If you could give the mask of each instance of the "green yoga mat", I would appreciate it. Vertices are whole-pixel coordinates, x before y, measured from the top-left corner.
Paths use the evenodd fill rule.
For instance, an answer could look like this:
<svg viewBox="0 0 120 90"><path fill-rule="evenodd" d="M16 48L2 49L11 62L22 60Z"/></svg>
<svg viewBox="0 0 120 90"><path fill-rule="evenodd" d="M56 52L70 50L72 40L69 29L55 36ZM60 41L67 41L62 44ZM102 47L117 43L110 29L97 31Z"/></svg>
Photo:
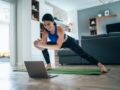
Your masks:
<svg viewBox="0 0 120 90"><path fill-rule="evenodd" d="M46 71L51 74L69 74L82 75L100 75L101 74L100 70L96 68L94 69L88 69L74 68L56 68L54 69ZM15 70L13 71L22 72L28 72L26 70L22 69L17 69L19 70Z"/></svg>
<svg viewBox="0 0 120 90"><path fill-rule="evenodd" d="M85 75L100 75L102 73L98 70L100 69L76 69L62 68L58 68L50 70L49 69L48 73L59 74L72 74Z"/></svg>

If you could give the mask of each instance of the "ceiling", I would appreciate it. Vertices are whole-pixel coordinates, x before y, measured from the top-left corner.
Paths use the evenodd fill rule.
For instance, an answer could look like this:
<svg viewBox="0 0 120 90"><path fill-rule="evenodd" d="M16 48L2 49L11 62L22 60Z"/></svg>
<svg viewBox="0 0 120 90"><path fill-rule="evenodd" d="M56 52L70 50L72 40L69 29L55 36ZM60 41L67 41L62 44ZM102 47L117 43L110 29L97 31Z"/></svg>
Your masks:
<svg viewBox="0 0 120 90"><path fill-rule="evenodd" d="M66 11L74 10L78 10L92 7L104 4L113 2L118 1L120 1L120 0L47 0L45 1L60 8Z"/></svg>

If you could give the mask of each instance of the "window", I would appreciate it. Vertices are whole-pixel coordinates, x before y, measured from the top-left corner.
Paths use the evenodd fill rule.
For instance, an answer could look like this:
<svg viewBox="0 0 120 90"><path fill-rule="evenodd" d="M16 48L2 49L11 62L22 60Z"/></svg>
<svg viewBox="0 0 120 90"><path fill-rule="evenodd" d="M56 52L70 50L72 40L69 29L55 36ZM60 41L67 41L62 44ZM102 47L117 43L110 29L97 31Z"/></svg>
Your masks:
<svg viewBox="0 0 120 90"><path fill-rule="evenodd" d="M1 1L0 2L0 56L7 56L5 55L9 56L9 51L10 53L9 46L9 32L10 18L10 5L8 3Z"/></svg>

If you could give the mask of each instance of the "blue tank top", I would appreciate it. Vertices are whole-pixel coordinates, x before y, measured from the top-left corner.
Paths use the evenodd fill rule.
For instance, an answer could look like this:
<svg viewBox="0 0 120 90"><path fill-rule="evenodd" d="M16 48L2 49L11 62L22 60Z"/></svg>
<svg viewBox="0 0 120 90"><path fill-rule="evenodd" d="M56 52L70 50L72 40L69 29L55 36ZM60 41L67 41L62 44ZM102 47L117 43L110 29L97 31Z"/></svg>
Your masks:
<svg viewBox="0 0 120 90"><path fill-rule="evenodd" d="M48 34L48 36L51 42L56 43L57 43L58 38L57 31L57 25L55 25L55 30L54 34L51 34L50 31L47 30ZM65 35L64 33L64 37L65 39Z"/></svg>
<svg viewBox="0 0 120 90"><path fill-rule="evenodd" d="M55 30L54 34L51 34L49 30L48 32L48 36L51 41L52 42L56 43L58 39L57 30L57 26L55 24Z"/></svg>

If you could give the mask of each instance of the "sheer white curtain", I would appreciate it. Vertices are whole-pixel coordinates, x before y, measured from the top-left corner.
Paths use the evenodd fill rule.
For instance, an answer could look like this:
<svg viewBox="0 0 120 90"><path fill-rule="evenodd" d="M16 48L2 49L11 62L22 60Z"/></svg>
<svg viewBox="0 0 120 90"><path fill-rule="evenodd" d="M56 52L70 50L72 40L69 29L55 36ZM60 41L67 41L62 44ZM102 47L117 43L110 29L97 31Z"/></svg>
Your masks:
<svg viewBox="0 0 120 90"><path fill-rule="evenodd" d="M10 50L9 45L9 32L10 18L10 5L8 3L1 1L0 2L0 53L1 57L2 55L6 56L4 55L9 55Z"/></svg>

